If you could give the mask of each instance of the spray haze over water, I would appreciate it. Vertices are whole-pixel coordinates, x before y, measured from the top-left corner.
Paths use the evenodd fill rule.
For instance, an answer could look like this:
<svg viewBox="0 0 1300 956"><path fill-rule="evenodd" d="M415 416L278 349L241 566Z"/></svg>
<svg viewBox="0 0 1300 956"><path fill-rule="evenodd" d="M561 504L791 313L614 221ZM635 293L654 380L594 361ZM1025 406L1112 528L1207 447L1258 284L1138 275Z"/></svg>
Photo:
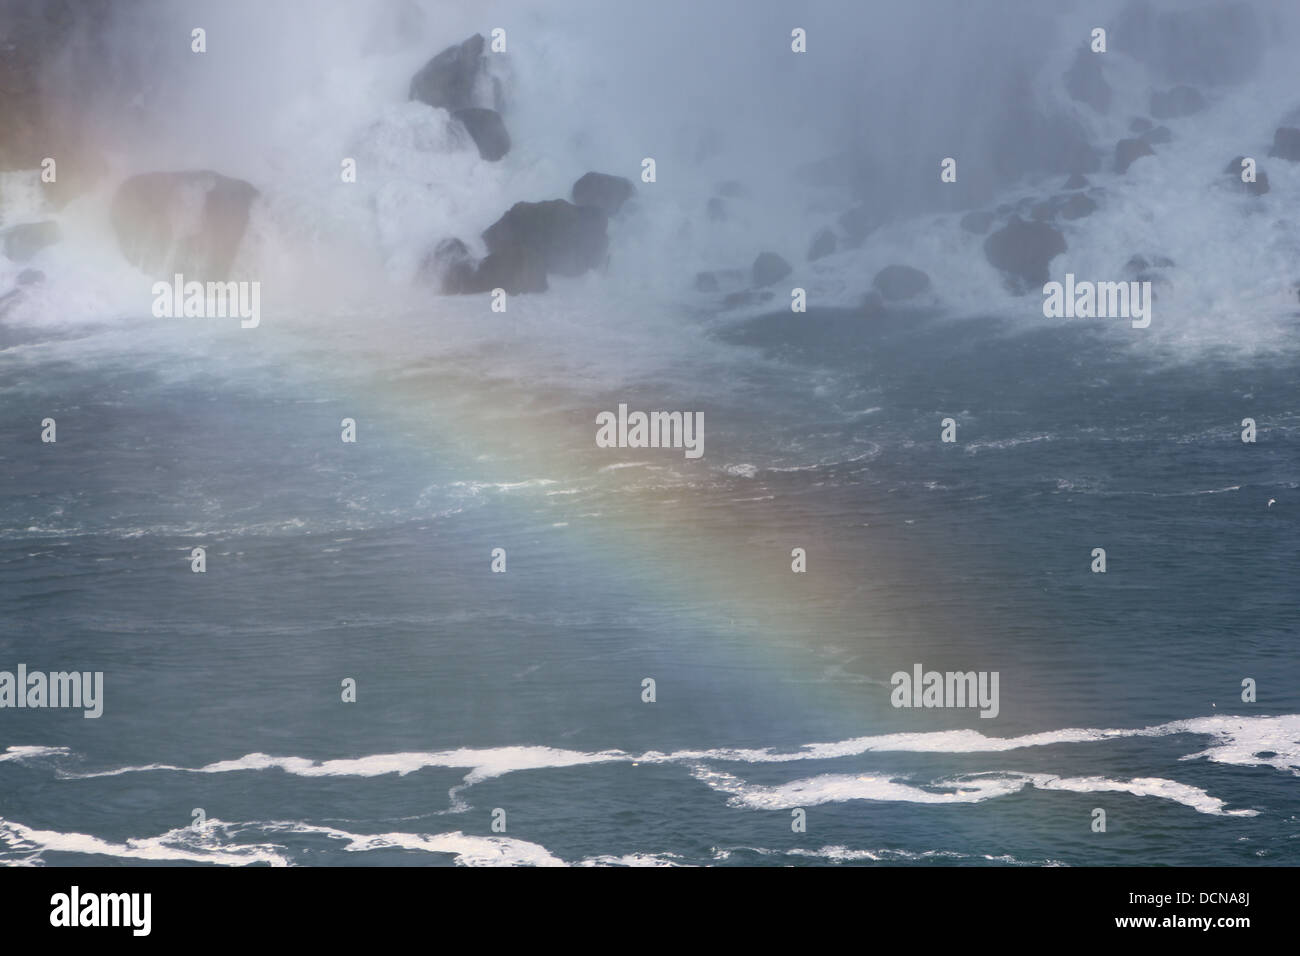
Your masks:
<svg viewBox="0 0 1300 956"><path fill-rule="evenodd" d="M1275 131L1300 125L1300 12L1276 3L846 3L348 2L2 3L6 65L0 231L54 221L58 240L0 263L0 667L105 672L104 733L38 710L0 712L0 863L155 861L280 864L343 861L565 864L866 863L1296 863L1296 491L1300 156L1274 155ZM261 321L155 314L153 285L173 272L130 264L115 223L122 184L141 174L207 170L255 188L227 278L259 284ZM632 182L597 262L492 310L489 294L446 294L430 264L450 238L481 268L489 229L516 203L563 199L590 170ZM499 161L484 158L464 119L411 97L412 78L440 51L501 28L509 49L488 54L478 104L497 104L511 145ZM892 708L890 675L920 668L1001 675L996 720L967 708ZM1150 281L1153 321L1044 318L1042 283ZM703 416L704 452L599 446L596 416L621 406ZM1001 267L988 244L1017 222L1035 225L1026 259L1060 238L1042 269ZM1224 167L1248 155L1267 173L1268 191L1254 196ZM1104 842L1087 827L1097 805L1127 822ZM528 828L490 829L496 806L527 808ZM768 283L753 277L759 253L775 253L791 270ZM109 819L94 809L148 786L148 798ZM198 787L211 827L195 832L185 819ZM1120 140L1150 144L1123 172L1115 161ZM790 831L790 810L816 807L808 835ZM40 182L43 156L58 157L59 190ZM664 806L684 808L672 834L654 823ZM358 705L338 700L343 677L357 680ZM56 418L58 443L41 445L38 424ZM1260 422L1258 444L1239 440L1244 417ZM495 547L509 553L507 574L488 570ZM1107 29L1108 51L1090 52L1092 28ZM208 570L190 573L193 547L206 547ZM1259 680L1258 702L1240 700L1245 677ZM808 573L792 573L792 548L807 551ZM791 312L791 289L806 290L808 312ZM1099 545L1112 567L1088 571Z"/></svg>

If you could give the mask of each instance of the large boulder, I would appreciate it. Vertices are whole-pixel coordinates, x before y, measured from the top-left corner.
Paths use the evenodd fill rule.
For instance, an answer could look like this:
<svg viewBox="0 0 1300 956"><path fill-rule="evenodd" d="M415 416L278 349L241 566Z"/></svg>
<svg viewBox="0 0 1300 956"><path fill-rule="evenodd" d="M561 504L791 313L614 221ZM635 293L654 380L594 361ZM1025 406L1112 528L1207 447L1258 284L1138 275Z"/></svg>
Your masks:
<svg viewBox="0 0 1300 956"><path fill-rule="evenodd" d="M1044 285L1049 279L1050 260L1067 249L1064 238L1058 230L1046 222L1023 221L1017 215L1005 226L988 237L984 243L985 256L991 264L1002 272L1009 287L1019 295L1032 288Z"/></svg>
<svg viewBox="0 0 1300 956"><path fill-rule="evenodd" d="M592 171L585 174L574 183L571 192L573 204L581 206L593 206L602 210L608 216L615 215L634 192L633 183L626 178Z"/></svg>
<svg viewBox="0 0 1300 956"><path fill-rule="evenodd" d="M1157 119L1173 119L1192 115L1205 109L1206 101L1203 95L1194 87L1186 85L1179 85L1167 91L1152 93L1150 104L1150 114Z"/></svg>
<svg viewBox="0 0 1300 956"><path fill-rule="evenodd" d="M545 291L547 274L576 276L603 263L608 252L607 217L601 209L593 206L580 206L559 199L534 203L518 202L482 234L490 255L479 265L479 273L488 288L502 287L509 291Z"/></svg>
<svg viewBox="0 0 1300 956"><path fill-rule="evenodd" d="M752 266L751 273L752 283L755 288L760 288L777 282L789 275L792 271L790 264L780 256L771 252L763 252L757 256Z"/></svg>
<svg viewBox="0 0 1300 956"><path fill-rule="evenodd" d="M15 225L0 234L3 238L3 246L5 257L16 263L25 263L35 256L40 250L57 242L61 235L58 224L53 220Z"/></svg>
<svg viewBox="0 0 1300 956"><path fill-rule="evenodd" d="M476 34L460 44L447 48L431 59L411 80L409 98L453 112L474 107L501 109L501 84L489 73L484 36Z"/></svg>
<svg viewBox="0 0 1300 956"><path fill-rule="evenodd" d="M205 170L146 173L129 178L118 188L111 206L111 221L125 259L146 272L165 276L177 272L191 275L197 282L224 279L229 273L247 226L251 205L258 192L250 183Z"/></svg>
<svg viewBox="0 0 1300 956"><path fill-rule="evenodd" d="M477 147L482 159L493 162L500 160L511 149L511 140L500 114L492 109L470 107L454 111L452 116L464 125Z"/></svg>
<svg viewBox="0 0 1300 956"><path fill-rule="evenodd" d="M1138 138L1127 138L1119 141L1116 146L1114 163L1116 172L1124 174L1134 161L1142 157L1154 155L1154 151L1146 140Z"/></svg>
<svg viewBox="0 0 1300 956"><path fill-rule="evenodd" d="M1080 49L1072 66L1064 75L1066 91L1074 100L1085 103L1098 112L1104 114L1109 110L1112 92L1101 71L1101 55L1092 53L1090 49Z"/></svg>
<svg viewBox="0 0 1300 956"><path fill-rule="evenodd" d="M420 268L420 278L426 282L439 285L444 294L458 294L477 291L475 279L477 268L469 249L465 243L457 238L448 238L441 241L425 259Z"/></svg>
<svg viewBox="0 0 1300 956"><path fill-rule="evenodd" d="M1300 161L1300 129L1291 127L1281 127L1276 130L1273 146L1268 155L1285 159L1292 162Z"/></svg>
<svg viewBox="0 0 1300 956"><path fill-rule="evenodd" d="M905 265L890 265L879 271L873 279L873 287L885 301L893 301L915 297L930 290L932 281L924 271Z"/></svg>

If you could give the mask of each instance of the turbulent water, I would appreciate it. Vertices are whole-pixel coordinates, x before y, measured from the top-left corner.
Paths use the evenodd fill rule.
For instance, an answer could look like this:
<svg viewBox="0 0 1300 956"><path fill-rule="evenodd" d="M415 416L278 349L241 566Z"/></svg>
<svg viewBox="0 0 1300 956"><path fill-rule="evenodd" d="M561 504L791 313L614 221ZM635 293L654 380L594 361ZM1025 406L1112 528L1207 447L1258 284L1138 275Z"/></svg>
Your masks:
<svg viewBox="0 0 1300 956"><path fill-rule="evenodd" d="M953 154L974 179L987 151L965 111L947 102L982 95L959 79L1021 55L1043 101L1079 112L1093 141L1108 150L1144 105L1086 114L1060 90L1060 78L1100 13L1082 6L940 4L938 14L816 3L797 24L779 4L618 5L226 4L202 9L210 52L189 53L189 18L134 4L92 42L113 52L101 90L85 89L84 120L104 164L100 181L56 213L64 238L26 266L0 260L0 295L32 266L45 272L0 318L0 669L103 671L104 710L0 709L0 862L13 865L176 863L302 865L1300 864L1300 615L1297 611L1300 399L1298 164L1266 157L1295 89L1295 19L1256 7L1272 38L1248 80L1212 89L1205 112L1169 122L1176 140L1122 174L1089 174L1105 195L1095 215L1060 225L1070 246L1052 272L1115 280L1134 253L1173 259L1145 331L1119 319L1044 319L1041 295L1011 296L959 219L966 209L1046 195L1065 177L1028 173L975 188L956 205L940 192L939 159ZM262 322L152 317L149 277L124 264L106 220L114 187L130 172L203 166L250 179L261 190L238 266L263 286ZM638 179L635 208L610 223L610 264L492 313L484 296L438 296L412 279L432 242L479 233L515 201L560 196L588 168ZM502 25L510 37L511 154L490 164L457 137L446 114L407 100L409 76L439 49ZM820 157L864 152L877 170L867 196L896 193L889 219L859 246L807 263L809 237L864 197L861 186L796 173ZM595 416L618 407L702 411L705 450L596 448ZM891 674L924 669L999 673L999 713L891 706ZM729 309L692 287L699 269L744 268L766 248L795 265L774 302ZM857 307L878 269L895 262L925 269L934 285L926 300L869 317ZM1213 185L1226 159L1253 152L1267 168L1272 191L1249 199ZM4 226L42 212L35 172L0 173ZM1139 103L1154 81L1118 59L1117 97ZM704 203L726 179L744 184L722 223L707 218ZM809 29L806 61L788 52L791 25ZM785 308L785 284L808 290L806 314ZM339 158L358 158L358 182L339 182ZM642 157L658 159L658 183L639 182ZM357 443L339 441L343 418L357 422ZM191 573L192 548L206 548L206 572ZM57 443L41 442L43 419L57 420Z"/></svg>

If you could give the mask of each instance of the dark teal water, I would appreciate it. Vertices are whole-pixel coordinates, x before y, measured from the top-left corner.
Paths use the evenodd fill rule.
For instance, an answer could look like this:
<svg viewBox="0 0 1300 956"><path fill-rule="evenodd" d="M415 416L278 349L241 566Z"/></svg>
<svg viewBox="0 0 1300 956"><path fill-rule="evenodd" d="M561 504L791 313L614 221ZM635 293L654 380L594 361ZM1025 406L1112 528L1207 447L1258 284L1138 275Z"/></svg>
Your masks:
<svg viewBox="0 0 1300 956"><path fill-rule="evenodd" d="M15 332L0 356L0 669L104 671L106 706L99 720L60 710L0 710L0 862L55 865L163 863L377 865L518 862L803 865L830 861L902 864L1300 864L1300 615L1297 611L1300 396L1293 351L1245 365L1210 356L1158 360L1095 324L1022 331L997 320L821 313L765 317L716 329L723 369L687 395L646 375L629 384L642 407L705 408L709 431L702 470L629 468L598 479L588 466L593 415L623 392L509 385L511 425L573 443L571 465L476 456L476 433L438 407L414 407L385 386L393 370L324 373L297 359L222 351L136 354L109 330L46 339ZM889 676L913 665L1001 673L1000 714L891 708ZM789 574L790 542L809 544L807 580ZM337 423L350 414L363 422L358 445L340 443ZM191 574L189 549L205 546L209 570ZM508 573L490 573L491 548L507 548ZM39 421L57 418L58 443L41 444ZM1239 421L1257 419L1259 442L1242 444ZM957 442L939 442L941 418L958 420ZM1093 547L1107 549L1107 574L1089 572ZM1257 703L1239 699L1244 677L1258 681ZM642 677L655 677L657 701L641 702ZM357 703L340 701L342 679L357 681ZM807 832L791 831L794 808L807 811ZM1093 809L1106 810L1107 832L1091 831ZM506 810L506 832L492 831L493 809ZM430 374L471 374L452 360Z"/></svg>

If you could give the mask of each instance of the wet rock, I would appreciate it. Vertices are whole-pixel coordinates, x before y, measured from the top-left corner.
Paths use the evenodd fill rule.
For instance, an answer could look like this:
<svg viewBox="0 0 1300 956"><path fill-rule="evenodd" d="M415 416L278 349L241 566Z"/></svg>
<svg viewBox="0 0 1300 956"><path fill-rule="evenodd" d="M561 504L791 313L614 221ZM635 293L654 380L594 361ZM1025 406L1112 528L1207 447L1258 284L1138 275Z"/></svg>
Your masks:
<svg viewBox="0 0 1300 956"><path fill-rule="evenodd" d="M756 258L751 269L752 285L757 288L773 284L789 275L792 271L790 264L780 256L771 252L762 252Z"/></svg>
<svg viewBox="0 0 1300 956"><path fill-rule="evenodd" d="M605 212L607 216L614 216L634 193L633 182L625 178L596 172L587 172L573 184L571 195L573 203L577 205L595 206Z"/></svg>
<svg viewBox="0 0 1300 956"><path fill-rule="evenodd" d="M1280 127L1275 132L1274 142L1269 155L1294 162L1300 160L1300 128L1288 127Z"/></svg>
<svg viewBox="0 0 1300 956"><path fill-rule="evenodd" d="M873 279L873 287L885 301L895 301L914 297L930 290L932 281L924 271L905 265L890 265L879 271Z"/></svg>
<svg viewBox="0 0 1300 956"><path fill-rule="evenodd" d="M1242 165L1247 157L1239 156L1228 163L1223 170L1224 174L1230 177L1233 184L1249 194L1258 196L1268 193L1270 189L1267 173L1256 165L1255 174L1254 182L1246 182L1241 178L1246 168Z"/></svg>
<svg viewBox="0 0 1300 956"><path fill-rule="evenodd" d="M127 261L149 274L167 275L183 273L197 281L221 280L228 275L245 232L252 203L259 192L248 182L205 171L151 172L129 178L116 190L109 215L121 250Z"/></svg>
<svg viewBox="0 0 1300 956"><path fill-rule="evenodd" d="M447 48L431 59L411 80L409 98L453 112L474 107L500 109L500 88L488 72L484 36L476 34L458 45Z"/></svg>
<svg viewBox="0 0 1300 956"><path fill-rule="evenodd" d="M992 211L978 210L965 214L960 221L960 225L963 230L976 234L983 234L988 232L996 216Z"/></svg>
<svg viewBox="0 0 1300 956"><path fill-rule="evenodd" d="M19 224L2 232L4 252L7 258L16 263L26 263L43 249L59 241L61 234L58 224L52 220L39 222Z"/></svg>
<svg viewBox="0 0 1300 956"><path fill-rule="evenodd" d="M1097 203L1089 197L1081 193L1077 193L1065 199L1059 208L1059 213L1062 218L1068 220L1076 220L1092 214L1098 207Z"/></svg>
<svg viewBox="0 0 1300 956"><path fill-rule="evenodd" d="M861 204L847 210L838 217L837 222L843 230L852 244L858 244L880 224L881 216L871 207L865 204Z"/></svg>
<svg viewBox="0 0 1300 956"><path fill-rule="evenodd" d="M1152 93L1150 104L1150 114L1157 119L1175 119L1195 114L1205 109L1207 104L1203 95L1194 87L1187 85L1180 85L1166 91Z"/></svg>
<svg viewBox="0 0 1300 956"><path fill-rule="evenodd" d="M1172 131L1167 127L1163 125L1153 128L1142 133L1140 138L1147 143L1153 145L1165 144L1171 142L1173 138Z"/></svg>
<svg viewBox="0 0 1300 956"><path fill-rule="evenodd" d="M1050 261L1067 248L1064 238L1056 228L1044 222L1026 222L1015 216L1006 226L990 235L984 242L984 251L989 263L1002 272L1009 287L1020 294L1035 286L1040 287L1048 281Z"/></svg>
<svg viewBox="0 0 1300 956"><path fill-rule="evenodd" d="M1079 173L1072 173L1062 188L1069 190L1075 190L1088 187L1090 183L1086 176Z"/></svg>
<svg viewBox="0 0 1300 956"><path fill-rule="evenodd" d="M462 294L478 290L475 281L476 265L466 244L458 238L449 238L441 241L425 259L420 270L420 277L423 281L438 285L444 294Z"/></svg>
<svg viewBox="0 0 1300 956"><path fill-rule="evenodd" d="M1152 128L1154 124L1149 119L1139 117L1133 119L1129 125L1129 131L1136 134L1140 134Z"/></svg>
<svg viewBox="0 0 1300 956"><path fill-rule="evenodd" d="M465 126L478 149L481 159L492 162L498 161L508 153L511 147L511 140L499 113L491 109L473 107L456 110L452 115Z"/></svg>

